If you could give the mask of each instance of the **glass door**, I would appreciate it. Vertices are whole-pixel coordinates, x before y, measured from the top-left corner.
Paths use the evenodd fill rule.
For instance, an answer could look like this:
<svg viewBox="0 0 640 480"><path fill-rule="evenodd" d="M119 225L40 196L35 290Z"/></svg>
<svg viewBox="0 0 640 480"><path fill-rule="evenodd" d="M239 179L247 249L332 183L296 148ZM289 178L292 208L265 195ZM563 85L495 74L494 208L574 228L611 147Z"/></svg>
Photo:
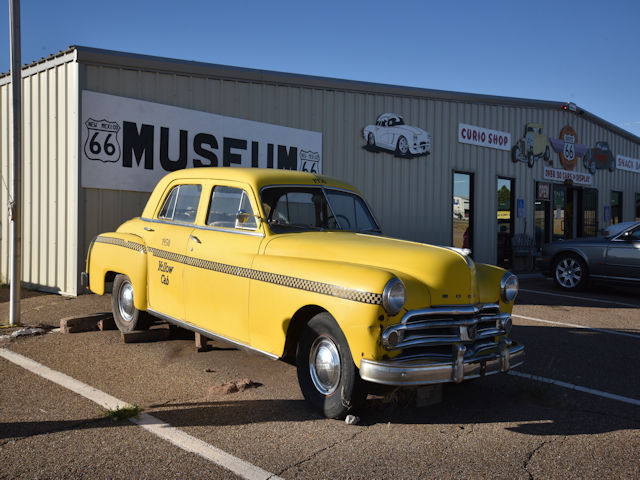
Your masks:
<svg viewBox="0 0 640 480"><path fill-rule="evenodd" d="M506 268L511 268L512 264L512 242L514 226L514 187L513 189L514 180L509 178L498 178L497 185L497 265Z"/></svg>
<svg viewBox="0 0 640 480"><path fill-rule="evenodd" d="M473 175L468 173L454 172L453 179L453 200L452 198L453 216L452 243L454 247L473 250Z"/></svg>

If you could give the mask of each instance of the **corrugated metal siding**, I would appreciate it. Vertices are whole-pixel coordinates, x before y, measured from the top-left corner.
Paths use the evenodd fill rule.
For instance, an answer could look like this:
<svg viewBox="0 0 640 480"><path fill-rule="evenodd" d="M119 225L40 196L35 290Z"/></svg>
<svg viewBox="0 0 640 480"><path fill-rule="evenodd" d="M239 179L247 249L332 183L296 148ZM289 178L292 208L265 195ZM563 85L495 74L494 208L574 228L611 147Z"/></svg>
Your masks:
<svg viewBox="0 0 640 480"><path fill-rule="evenodd" d="M23 224L22 243L22 280L27 283L68 294L77 294L77 244L78 140L78 101L77 68L72 55L37 70L33 70L27 77L23 71L23 163L22 220ZM0 87L2 146L0 150L2 165L2 176L5 183L9 184L10 148L9 141L10 123L9 112L11 83L3 83ZM6 219L8 200L6 188L3 184L0 209L2 213L1 268L0 276L3 282L8 282L9 240L9 223Z"/></svg>
<svg viewBox="0 0 640 480"><path fill-rule="evenodd" d="M408 239L445 245L452 244L452 219L453 171L473 173L475 189L474 256L478 261L495 262L497 243L497 178L502 177L514 178L515 198L524 198L526 202L526 233L534 234L535 181L543 181L544 161L538 161L532 170L523 163L512 163L510 152L457 143L458 123L464 123L510 133L514 143L522 137L527 122L543 123L547 136L557 138L562 127L570 123L577 131L579 142L592 147L597 140L607 140L615 153L640 158L640 146L571 112L528 106L499 105L375 93L366 93L336 88L320 88L181 75L177 73L148 72L102 65L83 65L84 78L83 87L95 91L298 128L323 132L323 173L344 179L356 185L370 201L387 234ZM388 153L371 153L364 149L363 126L374 123L379 113L394 112L404 116L406 123L426 129L432 136L432 155L403 160ZM113 228L120 220L139 215L145 197L130 193L88 191L83 251L95 233ZM621 171L610 173L599 169L594 176L594 187L598 189L598 216L602 225L603 207L609 203L611 189L625 191L623 212L625 219L631 219L635 206L635 192L640 192L640 175ZM515 233L525 232L525 219L515 219ZM552 167L561 168L557 154L551 151ZM576 171L586 172L579 159ZM113 205L118 213L106 211Z"/></svg>

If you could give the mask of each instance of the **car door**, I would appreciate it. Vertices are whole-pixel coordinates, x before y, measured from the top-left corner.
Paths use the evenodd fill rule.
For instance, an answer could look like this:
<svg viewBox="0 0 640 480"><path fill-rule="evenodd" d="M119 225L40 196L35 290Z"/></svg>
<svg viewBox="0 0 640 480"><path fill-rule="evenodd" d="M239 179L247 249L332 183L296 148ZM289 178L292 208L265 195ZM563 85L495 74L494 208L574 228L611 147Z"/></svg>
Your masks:
<svg viewBox="0 0 640 480"><path fill-rule="evenodd" d="M249 344L248 325L249 284L252 273L251 266L264 237L261 225L255 215L257 205L251 189L246 185L230 182L216 182L209 187L207 213L203 225L198 227L191 233L187 246L187 253L192 260L185 272L185 283L186 317L188 322L229 339L245 344ZM239 210L246 214L244 223L237 219Z"/></svg>
<svg viewBox="0 0 640 480"><path fill-rule="evenodd" d="M606 263L608 276L613 277L627 278L640 280L640 225L630 231L626 239L623 234L619 235L611 241L607 250Z"/></svg>
<svg viewBox="0 0 640 480"><path fill-rule="evenodd" d="M147 271L148 301L150 309L178 320L185 320L183 275L185 267L185 255L188 239L194 227L201 197L202 185L191 183L187 184L173 183L167 190L166 195L154 217L145 228L147 232L148 267Z"/></svg>

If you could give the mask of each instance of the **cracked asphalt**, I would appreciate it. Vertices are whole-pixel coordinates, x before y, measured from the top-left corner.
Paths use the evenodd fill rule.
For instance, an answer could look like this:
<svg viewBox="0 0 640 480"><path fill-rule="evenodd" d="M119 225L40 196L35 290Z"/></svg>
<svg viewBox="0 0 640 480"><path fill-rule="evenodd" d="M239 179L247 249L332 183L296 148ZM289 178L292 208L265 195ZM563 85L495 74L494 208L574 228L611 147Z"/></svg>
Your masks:
<svg viewBox="0 0 640 480"><path fill-rule="evenodd" d="M307 407L298 388L295 366L245 353L213 341L212 351L197 354L189 333L161 342L123 344L117 331L72 334L51 333L4 342L6 347L125 401L203 441L283 478L503 478L507 479L640 478L640 406L510 375L498 375L457 385L445 385L441 404L417 408L410 390L389 395L370 396L357 425L322 418ZM0 478L235 478L231 472L165 442L126 420L112 422L94 403L0 358ZM526 364L517 370L640 401L640 362L636 353L640 345L640 299L635 288L593 286L571 298L544 293L559 293L547 279L525 279L515 307L513 337L527 346ZM25 291L22 324L54 326L65 316L110 311L110 298L85 295L74 299ZM247 378L261 386L226 395L211 387ZM8 317L8 291L0 291L0 314L5 324ZM580 329L558 323L588 326L599 330ZM612 335L609 330L633 335ZM619 302L610 305L593 300Z"/></svg>

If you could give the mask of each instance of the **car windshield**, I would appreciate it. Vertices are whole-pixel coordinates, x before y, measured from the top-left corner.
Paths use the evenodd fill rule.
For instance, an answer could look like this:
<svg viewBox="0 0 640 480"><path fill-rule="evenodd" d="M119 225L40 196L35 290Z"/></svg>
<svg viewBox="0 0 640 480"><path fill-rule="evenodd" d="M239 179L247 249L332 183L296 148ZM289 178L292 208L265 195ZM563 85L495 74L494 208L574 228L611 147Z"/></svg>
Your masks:
<svg viewBox="0 0 640 480"><path fill-rule="evenodd" d="M619 234L625 230L636 224L640 224L639 222L622 222L615 224L611 225L602 230L602 234L604 237L611 238Z"/></svg>
<svg viewBox="0 0 640 480"><path fill-rule="evenodd" d="M404 125L404 120L400 117L396 117L394 118L390 118L388 122L388 126L391 126Z"/></svg>
<svg viewBox="0 0 640 480"><path fill-rule="evenodd" d="M263 188L261 194L262 204L268 225L274 233L281 233L299 231L324 230L333 230L350 231L362 233L382 233L364 200L354 193L328 188L308 186L279 186Z"/></svg>

